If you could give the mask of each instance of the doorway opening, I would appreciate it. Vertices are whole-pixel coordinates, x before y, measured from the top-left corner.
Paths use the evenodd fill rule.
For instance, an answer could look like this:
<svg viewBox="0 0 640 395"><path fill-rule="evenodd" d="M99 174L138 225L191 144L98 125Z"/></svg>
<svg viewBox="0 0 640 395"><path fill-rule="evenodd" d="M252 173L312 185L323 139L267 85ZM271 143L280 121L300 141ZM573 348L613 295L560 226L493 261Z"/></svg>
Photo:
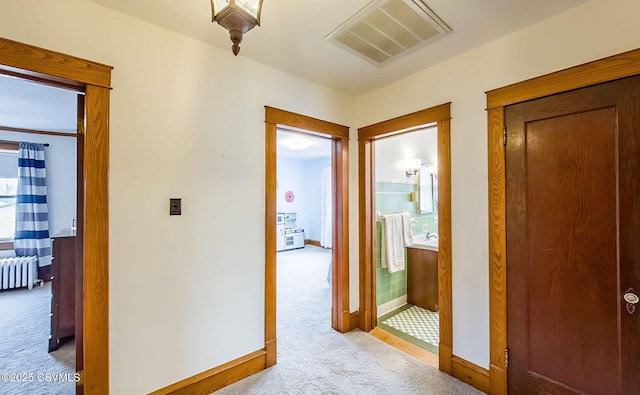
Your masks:
<svg viewBox="0 0 640 395"><path fill-rule="evenodd" d="M293 131L278 127L277 138L277 227L278 227L276 248L278 252L303 248L308 244L331 249L333 232L332 211L333 192L331 158L331 140L300 131Z"/></svg>
<svg viewBox="0 0 640 395"><path fill-rule="evenodd" d="M306 131L285 129L279 126L277 133L277 179L276 192L277 196L276 219L276 247L279 269L280 260L289 261L295 256L296 260L305 261L305 256L324 268L324 280L320 281L330 287L332 278L331 267L331 255L333 236L333 213L332 204L334 199L332 177L331 139L317 136ZM299 250L295 253L286 253L293 250Z"/></svg>
<svg viewBox="0 0 640 395"><path fill-rule="evenodd" d="M276 224L278 329L281 339L279 350L282 360L291 360L299 348L307 344L314 335L331 331L331 315L333 214L332 205L333 198L331 144L331 139L312 135L305 131L279 128L277 132L277 201Z"/></svg>
<svg viewBox="0 0 640 395"><path fill-rule="evenodd" d="M359 230L360 238L360 293L359 328L374 335L395 346L413 354L448 374L452 374L452 314L451 291L451 220L450 115L450 103L441 105L358 129L359 150L360 218ZM416 229L419 241L428 244L437 242L437 286L425 286L424 280L419 279L411 287L422 291L429 288L432 293L437 288L437 302L430 302L430 307L437 311L439 324L438 331L437 359L429 352L421 352L422 348L410 345L403 339L381 333L378 327L379 303L377 281L377 274L389 270L382 267L376 268L376 257L380 247L386 243L376 243L378 226L378 210L385 223L386 219L379 207L384 207L384 200L393 195L380 193L381 200L377 199L376 192L398 192L410 201L413 196L408 189L416 188L416 196L420 193L419 186L405 186L376 184L378 170L375 156L379 154L378 143L396 136L408 135L419 129L430 127L435 127L437 138L437 154L433 164L426 162L427 153L424 158L417 158L418 153L407 152L413 158L401 157L404 178L418 176L421 170L425 177L423 188L430 180L431 204L436 213L414 224L408 223L407 228ZM389 304L381 303L382 310L402 303L402 278L399 285L389 284L393 279L381 279L383 288L390 289L393 298ZM397 206L392 201L389 212L402 215L404 210L411 221L410 210L422 211L419 204L408 201ZM426 263L424 267L428 266L431 258L423 255L435 252L424 249L408 248L413 260ZM429 201L426 187L423 203L427 206ZM407 159L415 159L416 165L408 166ZM437 237L432 236L436 229L436 214L437 218ZM433 175L431 164L437 169ZM422 169L422 163L430 166ZM400 244L396 249L406 248ZM383 321L389 318L382 314ZM380 225L380 236L384 231ZM437 191L432 188L437 185Z"/></svg>
<svg viewBox="0 0 640 395"><path fill-rule="evenodd" d="M78 225L83 224L85 229L78 231L82 254L82 270L81 291L76 297L76 306L81 312L82 330L75 334L77 344L76 351L82 350L83 359L80 366L76 360L78 379L76 383L76 393L109 393L109 310L108 306L109 292L108 278L109 256L108 176L109 172L109 100L111 85L111 67L72 56L2 38L0 44L3 49L0 59L0 71L4 74L84 92L86 97L83 106L84 124L78 125L83 129L84 143L82 150L81 179L83 203L78 206L78 213L82 213L83 219L78 219ZM85 197L90 197L89 203Z"/></svg>
<svg viewBox="0 0 640 395"><path fill-rule="evenodd" d="M296 252L295 248L305 248L305 240L314 248L316 243L331 247L330 265L331 299L331 327L340 332L346 332L354 328L357 321L357 314L351 314L349 308L348 237L348 149L349 128L344 126L270 107L265 107L266 125L266 170L265 243L265 333L266 368L273 365L277 362L277 343L276 338L277 254ZM330 149L331 197L326 197L325 202L329 202L332 209L325 212L323 232L313 233L322 240L305 239L305 225L310 232L306 213L297 213L302 206L296 206L296 191L288 187L282 178L278 167L278 128L282 137L293 137L282 133L296 133L299 139L303 137L310 140L311 136L328 140ZM292 251L285 251L288 241ZM280 242L278 236L279 231L283 232ZM319 189L322 177L320 169ZM327 233L327 227L331 232L331 237ZM302 146L294 141L292 145ZM306 191L299 193L303 196Z"/></svg>
<svg viewBox="0 0 640 395"><path fill-rule="evenodd" d="M78 116L84 117L84 94L75 90L53 87L0 73L0 139L3 148L0 152L0 179L2 194L0 210L1 236L4 242L0 246L0 314L4 317L0 333L5 340L0 347L0 360L12 362L10 366L0 366L0 371L8 372L15 371L28 372L34 375L56 372L63 378L54 382L24 382L7 384L9 391L34 392L43 391L72 393L79 378L76 372L76 359L82 359L81 346L76 354L75 333L82 330L82 317L76 317L76 294L81 295L81 277L76 284L76 262L81 270L82 251L77 249L76 232L84 224L78 224L77 197L78 164L82 166L82 160L77 160L78 146L77 130ZM26 157L35 157L38 161L37 170L28 170L24 166ZM24 232L34 230L40 233L37 240L24 241L16 240L25 236ZM47 202L23 203L31 200L24 193ZM25 185L37 185L37 189L28 191ZM30 258L34 263L32 268L27 262ZM23 141L30 145L19 145Z"/></svg>
<svg viewBox="0 0 640 395"><path fill-rule="evenodd" d="M434 123L419 127L413 130L374 141L375 195L374 201L376 217L375 252L377 327L425 350L437 355L439 342L438 261L437 161L438 157L438 126ZM433 362L435 357L426 359Z"/></svg>

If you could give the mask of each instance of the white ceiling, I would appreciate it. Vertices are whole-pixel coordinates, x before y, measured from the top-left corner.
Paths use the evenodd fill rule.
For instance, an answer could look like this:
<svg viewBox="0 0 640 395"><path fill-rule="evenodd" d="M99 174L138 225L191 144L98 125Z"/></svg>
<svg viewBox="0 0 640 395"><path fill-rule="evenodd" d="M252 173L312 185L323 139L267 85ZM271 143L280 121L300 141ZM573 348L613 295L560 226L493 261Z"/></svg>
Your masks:
<svg viewBox="0 0 640 395"><path fill-rule="evenodd" d="M587 1L579 0L425 0L429 7L453 29L452 34L397 61L379 68L327 41L323 38L373 0L266 0L263 4L260 27L256 27L245 35L239 56L243 56L299 77L354 96L369 92L468 50L508 34ZM226 50L232 56L228 31L212 21L210 0L91 0L91 1Z"/></svg>
<svg viewBox="0 0 640 395"><path fill-rule="evenodd" d="M453 29L453 33L434 43L416 51L399 60L381 67L377 67L327 41L323 38L373 0L266 0L263 7L261 25L245 35L239 56L243 56L305 79L354 96L368 92L410 75L429 66L587 1L583 0L426 0L427 4ZM0 125L31 129L73 132L76 126L75 92L20 80L0 75ZM228 32L211 20L210 0L89 0L118 11L191 37L225 50L232 56ZM281 152L290 157L321 157L312 151L288 152Z"/></svg>

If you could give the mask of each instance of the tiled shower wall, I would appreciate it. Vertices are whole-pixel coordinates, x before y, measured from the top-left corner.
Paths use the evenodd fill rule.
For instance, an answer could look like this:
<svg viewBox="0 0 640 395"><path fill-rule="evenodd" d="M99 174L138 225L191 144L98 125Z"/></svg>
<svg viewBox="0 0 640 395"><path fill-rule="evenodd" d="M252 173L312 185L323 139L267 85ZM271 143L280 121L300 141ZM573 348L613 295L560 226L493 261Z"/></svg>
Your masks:
<svg viewBox="0 0 640 395"><path fill-rule="evenodd" d="M422 214L418 212L418 201L412 201L412 194L417 193L417 184L394 182L375 182L375 198L376 214L393 214L408 211L416 221L413 226L414 235L425 233L422 226L426 224L427 232L438 232L437 213ZM376 221L375 255L376 273L376 297L378 306L407 294L407 283L406 270L390 274L387 269L381 267L381 247L379 242L381 238L381 222Z"/></svg>

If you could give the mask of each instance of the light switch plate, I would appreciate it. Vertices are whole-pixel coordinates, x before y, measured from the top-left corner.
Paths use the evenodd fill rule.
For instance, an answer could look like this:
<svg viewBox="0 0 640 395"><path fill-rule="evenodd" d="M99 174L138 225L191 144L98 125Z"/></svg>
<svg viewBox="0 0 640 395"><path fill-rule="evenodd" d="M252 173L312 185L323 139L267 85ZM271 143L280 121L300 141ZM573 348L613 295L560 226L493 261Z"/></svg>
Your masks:
<svg viewBox="0 0 640 395"><path fill-rule="evenodd" d="M170 198L170 215L181 215L181 199L179 198Z"/></svg>

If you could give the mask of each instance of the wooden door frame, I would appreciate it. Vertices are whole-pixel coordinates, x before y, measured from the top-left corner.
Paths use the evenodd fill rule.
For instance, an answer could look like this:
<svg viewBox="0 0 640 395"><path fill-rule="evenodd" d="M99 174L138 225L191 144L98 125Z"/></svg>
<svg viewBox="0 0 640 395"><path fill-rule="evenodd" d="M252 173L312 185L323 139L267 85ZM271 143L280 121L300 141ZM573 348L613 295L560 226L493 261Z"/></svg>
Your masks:
<svg viewBox="0 0 640 395"><path fill-rule="evenodd" d="M81 182L84 187L84 232L82 236L84 248L83 317L83 331L84 369L81 378L85 395L109 394L109 285L108 281L109 249L108 175L109 171L109 102L112 67L72 56L5 39L0 37L0 69L9 74L53 85L71 87L85 92L85 115L84 178Z"/></svg>
<svg viewBox="0 0 640 395"><path fill-rule="evenodd" d="M451 233L451 195L450 102L441 105L378 123L358 129L359 151L359 209L360 214L359 231L360 238L359 295L360 303L358 327L367 333L377 326L377 311L375 287L375 250L374 245L375 227L374 204L374 142L379 139L404 133L406 129L436 122L438 130L438 220L439 230L438 275L438 292L440 324L439 369L448 374L452 375L452 278L451 274L452 260L451 248L452 244Z"/></svg>
<svg viewBox="0 0 640 395"><path fill-rule="evenodd" d="M640 48L521 82L486 92L488 119L488 179L489 219L489 287L490 327L490 394L507 395L507 366L505 362L507 343L506 244L506 205L505 194L506 180L505 151L503 143L503 131L505 126L504 111L506 106L615 80L640 74Z"/></svg>
<svg viewBox="0 0 640 395"><path fill-rule="evenodd" d="M265 259L265 332L266 368L276 364L277 354L276 321L276 247L277 175L276 171L277 159L277 129L279 125L287 127L302 129L311 134L331 138L332 143L333 213L332 260L332 305L331 326L337 331L344 333L352 329L351 316L349 306L349 256L348 244L349 240L348 207L348 149L349 127L270 107L265 105L266 153Z"/></svg>

